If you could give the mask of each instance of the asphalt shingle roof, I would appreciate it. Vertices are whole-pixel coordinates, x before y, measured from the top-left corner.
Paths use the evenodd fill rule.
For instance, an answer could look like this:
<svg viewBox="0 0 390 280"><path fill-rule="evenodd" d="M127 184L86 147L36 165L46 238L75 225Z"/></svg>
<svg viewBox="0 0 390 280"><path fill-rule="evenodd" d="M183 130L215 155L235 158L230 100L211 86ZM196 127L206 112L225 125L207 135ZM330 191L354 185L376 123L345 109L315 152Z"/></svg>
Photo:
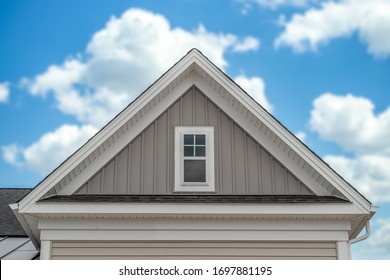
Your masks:
<svg viewBox="0 0 390 280"><path fill-rule="evenodd" d="M9 204L14 203L18 201L28 193L32 189L22 188L0 188L0 236L27 236L27 235L9 206Z"/></svg>

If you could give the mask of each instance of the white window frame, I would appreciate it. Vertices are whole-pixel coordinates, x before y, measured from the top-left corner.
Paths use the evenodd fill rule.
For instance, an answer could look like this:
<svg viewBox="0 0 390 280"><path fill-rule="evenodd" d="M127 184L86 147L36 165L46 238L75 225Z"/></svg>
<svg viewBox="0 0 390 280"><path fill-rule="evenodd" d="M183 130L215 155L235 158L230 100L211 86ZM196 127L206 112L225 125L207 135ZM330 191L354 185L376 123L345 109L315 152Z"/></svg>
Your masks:
<svg viewBox="0 0 390 280"><path fill-rule="evenodd" d="M175 182L174 192L215 192L214 175L214 127L210 126L176 126L175 129ZM206 182L184 182L184 134L204 134L205 136L206 154L205 158L206 164Z"/></svg>

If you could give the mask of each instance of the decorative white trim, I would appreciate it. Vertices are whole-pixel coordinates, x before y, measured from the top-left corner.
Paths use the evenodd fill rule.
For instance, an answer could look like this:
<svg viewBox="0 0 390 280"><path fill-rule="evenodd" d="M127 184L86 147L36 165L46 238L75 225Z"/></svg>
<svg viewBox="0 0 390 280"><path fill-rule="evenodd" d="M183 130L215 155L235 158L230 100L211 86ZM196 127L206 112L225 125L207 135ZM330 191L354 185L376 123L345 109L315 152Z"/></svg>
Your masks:
<svg viewBox="0 0 390 280"><path fill-rule="evenodd" d="M49 230L53 229L60 230L93 230L98 227L100 231L113 229L120 230L157 230L208 230L212 229L217 230L229 230L233 228L243 230L269 230L292 231L301 230L305 231L322 230L333 230L342 231L351 229L350 222L343 220L302 220L298 219L290 220L275 220L271 219L259 221L257 220L246 220L238 219L233 221L221 219L220 220L210 219L196 219L182 218L179 223L176 219L131 219L131 221L120 219L83 219L79 218L71 219L41 219L38 225L38 229L44 229Z"/></svg>
<svg viewBox="0 0 390 280"><path fill-rule="evenodd" d="M40 260L50 260L51 258L51 243L53 243L49 240L43 240L41 238Z"/></svg>
<svg viewBox="0 0 390 280"><path fill-rule="evenodd" d="M9 205L14 214L24 230L31 240L36 249L39 249L39 235L38 237L35 233L34 235L34 228L29 225L28 220L29 218L31 221L31 217L22 215L19 214L19 207L18 203L14 203Z"/></svg>
<svg viewBox="0 0 390 280"><path fill-rule="evenodd" d="M176 241L181 240L206 240L255 241L342 241L346 242L348 239L349 222L345 221L309 221L293 220L289 221L277 220L263 221L260 223L256 221L229 220L229 221L222 220L216 221L211 220L207 222L201 220L191 219L181 219L179 224L176 219L147 221L143 220L133 220L127 223L114 221L86 219L80 220L65 220L42 220L39 224L42 240L107 240L111 241L118 240L172 240Z"/></svg>
<svg viewBox="0 0 390 280"><path fill-rule="evenodd" d="M132 231L120 230L106 230L102 231L96 230L41 230L41 240L80 240L99 241L103 240L112 241L116 240L121 241L126 240L155 241L159 241L163 240L168 241L186 241L190 240L199 241L232 241L230 240L239 241L334 241L341 240L346 242L348 239L348 231L342 231L280 231L276 230L270 231L246 231L234 229L227 231L212 230L204 231L192 231L182 230L178 231L162 230L145 231L141 230Z"/></svg>
<svg viewBox="0 0 390 280"><path fill-rule="evenodd" d="M349 260L350 258L349 253L348 242L344 241L338 241L337 243L336 241L337 259L340 260Z"/></svg>
<svg viewBox="0 0 390 280"><path fill-rule="evenodd" d="M214 127L208 126L176 126L175 129L175 187L174 191L179 192L215 192L214 173ZM203 159L206 163L206 181L203 183L194 183L184 182L184 161L185 159L183 151L184 147L184 134L204 134L206 137L206 155Z"/></svg>
<svg viewBox="0 0 390 280"><path fill-rule="evenodd" d="M259 204L241 203L219 203L215 204L207 203L105 203L101 202L97 203L59 203L53 202L45 203L41 202L30 208L28 213L33 216L35 215L54 214L58 215L65 214L82 214L86 215L91 214L154 214L158 215L169 214L181 215L190 214L211 215L215 214L220 215L282 215L286 217L296 215L304 215L308 217L316 215L347 215L366 216L356 206L351 203L302 204L292 203L263 203Z"/></svg>

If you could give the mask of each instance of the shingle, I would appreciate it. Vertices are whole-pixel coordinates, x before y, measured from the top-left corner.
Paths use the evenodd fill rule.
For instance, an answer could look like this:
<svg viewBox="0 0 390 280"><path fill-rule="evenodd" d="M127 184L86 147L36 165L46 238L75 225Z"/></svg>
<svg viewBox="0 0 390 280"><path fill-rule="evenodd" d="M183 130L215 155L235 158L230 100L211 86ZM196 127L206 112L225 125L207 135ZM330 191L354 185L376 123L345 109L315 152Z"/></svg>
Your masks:
<svg viewBox="0 0 390 280"><path fill-rule="evenodd" d="M9 204L14 203L18 201L28 193L32 189L20 188L0 188L0 236L27 236L16 217L9 206Z"/></svg>

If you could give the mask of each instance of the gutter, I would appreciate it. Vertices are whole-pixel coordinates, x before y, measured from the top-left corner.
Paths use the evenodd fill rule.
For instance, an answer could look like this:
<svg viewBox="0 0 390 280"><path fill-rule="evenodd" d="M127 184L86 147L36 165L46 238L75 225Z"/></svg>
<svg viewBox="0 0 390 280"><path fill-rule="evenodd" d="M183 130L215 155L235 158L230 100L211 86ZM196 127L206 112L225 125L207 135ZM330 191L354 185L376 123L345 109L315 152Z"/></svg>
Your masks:
<svg viewBox="0 0 390 280"><path fill-rule="evenodd" d="M364 235L356 237L357 238L352 239L349 241L348 242L349 245L351 245L355 243L359 242L366 239L370 236L371 231L370 230L370 221L368 220L367 219L365 227L366 229L366 233Z"/></svg>
<svg viewBox="0 0 390 280"><path fill-rule="evenodd" d="M350 261L352 259L351 254L351 245L358 242L362 241L368 238L369 237L371 232L370 227L370 220L366 220L366 226L365 224L366 233L364 235L356 237L356 238L349 240L347 244L348 244L348 251Z"/></svg>

